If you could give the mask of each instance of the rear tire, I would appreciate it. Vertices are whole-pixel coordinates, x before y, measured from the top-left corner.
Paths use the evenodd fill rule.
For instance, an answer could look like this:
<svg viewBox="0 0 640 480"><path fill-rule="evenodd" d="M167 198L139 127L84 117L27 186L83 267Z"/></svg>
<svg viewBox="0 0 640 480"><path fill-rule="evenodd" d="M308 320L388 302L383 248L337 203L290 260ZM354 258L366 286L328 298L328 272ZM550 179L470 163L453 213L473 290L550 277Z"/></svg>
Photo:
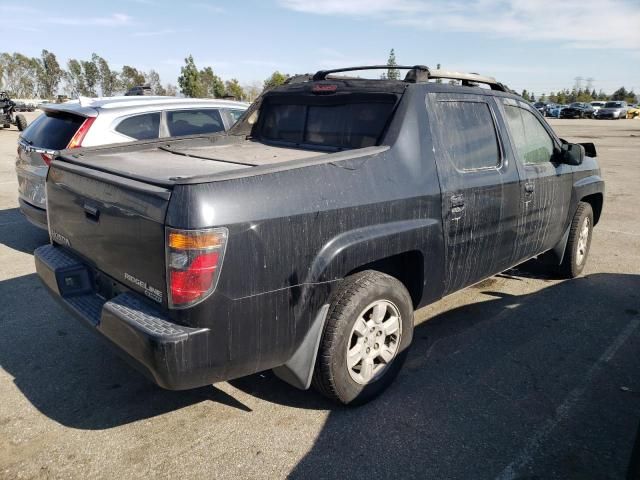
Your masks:
<svg viewBox="0 0 640 480"><path fill-rule="evenodd" d="M26 119L23 114L18 114L15 119L16 121L16 125L19 131L22 131L26 129L28 124Z"/></svg>
<svg viewBox="0 0 640 480"><path fill-rule="evenodd" d="M315 389L325 396L342 404L361 405L380 395L393 381L398 374L407 356L413 333L413 303L405 286L395 278L377 271L367 270L345 278L332 297L315 365L312 383Z"/></svg>
<svg viewBox="0 0 640 480"><path fill-rule="evenodd" d="M570 227L570 231L566 247L562 264L558 267L558 273L561 277L568 278L574 278L581 274L586 263L591 243L593 228L593 211L591 205L585 202L579 202Z"/></svg>
<svg viewBox="0 0 640 480"><path fill-rule="evenodd" d="M4 124L1 126L4 128L10 128L11 125L8 123Z"/></svg>

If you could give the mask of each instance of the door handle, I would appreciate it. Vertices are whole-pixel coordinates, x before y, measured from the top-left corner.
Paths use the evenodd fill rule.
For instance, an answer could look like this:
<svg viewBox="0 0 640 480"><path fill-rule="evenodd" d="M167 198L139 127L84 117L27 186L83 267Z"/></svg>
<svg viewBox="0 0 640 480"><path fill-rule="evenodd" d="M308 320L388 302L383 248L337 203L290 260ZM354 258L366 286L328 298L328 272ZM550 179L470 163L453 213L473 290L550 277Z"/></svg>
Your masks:
<svg viewBox="0 0 640 480"><path fill-rule="evenodd" d="M460 211L464 209L465 202L464 197L462 194L455 194L450 197L451 207L452 211Z"/></svg>
<svg viewBox="0 0 640 480"><path fill-rule="evenodd" d="M525 193L530 195L531 194L533 193L535 189L535 185L533 183L527 182L524 186Z"/></svg>
<svg viewBox="0 0 640 480"><path fill-rule="evenodd" d="M100 212L97 207L92 206L88 204L84 204L83 209L84 207L85 217L89 220L95 222L99 221Z"/></svg>

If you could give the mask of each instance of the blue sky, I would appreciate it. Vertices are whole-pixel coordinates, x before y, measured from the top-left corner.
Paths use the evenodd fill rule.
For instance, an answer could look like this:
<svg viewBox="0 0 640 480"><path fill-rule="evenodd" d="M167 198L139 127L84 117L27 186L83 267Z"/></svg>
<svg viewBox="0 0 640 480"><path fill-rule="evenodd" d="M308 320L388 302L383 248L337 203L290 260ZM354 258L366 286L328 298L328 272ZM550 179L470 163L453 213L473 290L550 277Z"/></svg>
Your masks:
<svg viewBox="0 0 640 480"><path fill-rule="evenodd" d="M126 64L145 70L156 69L164 82L175 83L185 56L192 53L198 67L210 66L225 79L236 77L244 84L261 81L276 69L291 74L356 64L385 63L391 47L395 49L398 63L435 65L440 62L444 68L492 75L518 91L525 88L538 94L573 86L575 77L592 78L593 87L610 92L622 85L640 92L640 0L452 0L232 0L126 0L94 1L0 0L1 18L29 19L9 24L3 20L4 39L0 50L37 56L43 48L54 52L62 64L70 57L88 59L93 51L104 57L117 69Z"/></svg>

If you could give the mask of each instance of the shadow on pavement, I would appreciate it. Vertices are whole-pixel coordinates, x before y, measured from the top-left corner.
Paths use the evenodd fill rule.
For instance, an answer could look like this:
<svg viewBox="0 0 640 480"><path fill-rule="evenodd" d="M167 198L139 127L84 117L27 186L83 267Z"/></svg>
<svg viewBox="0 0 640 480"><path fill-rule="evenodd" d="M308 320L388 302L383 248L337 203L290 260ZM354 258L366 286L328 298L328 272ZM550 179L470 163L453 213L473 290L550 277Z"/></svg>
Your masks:
<svg viewBox="0 0 640 480"><path fill-rule="evenodd" d="M250 409L229 395L213 386L182 392L167 391L157 387L123 361L101 340L83 327L52 299L36 275L32 274L0 282L0 297L2 304L0 311L0 367L14 378L15 385L36 408L55 421L69 427L83 429L104 429L155 416L208 400L246 411Z"/></svg>
<svg viewBox="0 0 640 480"><path fill-rule="evenodd" d="M621 333L640 321L640 276L602 273L550 286L533 294L517 296L484 290L492 299L447 311L416 327L414 345L402 373L393 386L375 402L356 409L337 407L312 392L298 392L266 373L230 382L237 388L270 402L301 408L331 409L328 419L310 451L291 472L293 478L367 478L376 477L465 478L493 478L525 449L527 455L522 478L623 478L640 413L640 366L640 329L632 329L611 358L602 360L603 353L619 340ZM13 377L16 386L41 413L66 426L82 429L104 429L155 416L207 400L250 411L246 406L213 386L185 392L169 392L157 388L137 373L54 303L33 274L0 282L0 297L4 302L0 315L0 367ZM531 452L524 448L531 437L551 422L550 433L537 439Z"/></svg>
<svg viewBox="0 0 640 480"><path fill-rule="evenodd" d="M375 402L356 409L334 407L312 448L291 473L291 478L494 478L515 459L516 478L624 478L640 413L640 327L640 276L602 273L550 286L536 293L518 296L484 290L493 300L462 306L441 314L416 327L413 347L402 373L393 386ZM267 400L301 408L322 407L322 401L296 393L271 378L235 380L234 385ZM619 348L609 360L603 355L620 342Z"/></svg>
<svg viewBox="0 0 640 480"><path fill-rule="evenodd" d="M32 254L36 248L49 242L48 232L32 225L26 219L20 212L18 208L0 210L0 244L3 244L15 250L26 253Z"/></svg>

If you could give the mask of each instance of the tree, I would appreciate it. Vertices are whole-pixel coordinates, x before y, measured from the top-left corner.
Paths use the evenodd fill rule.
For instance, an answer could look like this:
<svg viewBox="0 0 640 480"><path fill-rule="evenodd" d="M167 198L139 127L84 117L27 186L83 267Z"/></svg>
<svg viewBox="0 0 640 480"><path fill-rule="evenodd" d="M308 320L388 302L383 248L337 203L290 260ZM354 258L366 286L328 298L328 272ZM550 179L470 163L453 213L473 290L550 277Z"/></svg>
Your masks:
<svg viewBox="0 0 640 480"><path fill-rule="evenodd" d="M526 89L523 89L521 96L524 100L529 101L530 101L530 97L529 94Z"/></svg>
<svg viewBox="0 0 640 480"><path fill-rule="evenodd" d="M119 81L117 72L111 70L106 60L94 53L92 56L92 60L98 70L99 84L102 97L103 96L112 96L117 89L118 91L118 85Z"/></svg>
<svg viewBox="0 0 640 480"><path fill-rule="evenodd" d="M226 92L225 96L232 97L237 100L242 100L245 95L243 90L237 79L234 78L226 82L225 81Z"/></svg>
<svg viewBox="0 0 640 480"><path fill-rule="evenodd" d="M81 64L78 60L71 58L67 63L67 71L65 75L65 78L67 82L69 93L73 96L86 95L86 91L84 83L84 77Z"/></svg>
<svg viewBox="0 0 640 480"><path fill-rule="evenodd" d="M441 78L437 78L439 79L436 79L435 83L440 84L442 83L442 79ZM441 68L441 64L438 63L436 68L438 69L436 70L440 70Z"/></svg>
<svg viewBox="0 0 640 480"><path fill-rule="evenodd" d="M96 87L98 86L99 78L99 73L98 68L93 61L81 61L82 68L83 72L85 89L85 95L93 97L97 96Z"/></svg>
<svg viewBox="0 0 640 480"><path fill-rule="evenodd" d="M125 65L122 69L120 76L120 85L122 89L126 91L133 87L143 85L145 82L145 78L144 74L133 67Z"/></svg>
<svg viewBox="0 0 640 480"><path fill-rule="evenodd" d="M175 85L168 83L167 83L165 87L165 91L167 96L176 96L177 94L177 90Z"/></svg>
<svg viewBox="0 0 640 480"><path fill-rule="evenodd" d="M3 87L12 95L18 97L31 97L35 96L37 88L37 80L39 64L38 59L25 56L19 53L4 53L0 55L0 65L2 65L3 77L2 81Z"/></svg>
<svg viewBox="0 0 640 480"><path fill-rule="evenodd" d="M41 97L50 99L54 97L64 73L59 64L56 57L53 53L43 49L41 53L41 57L38 61L37 76L37 80L39 87L39 92Z"/></svg>
<svg viewBox="0 0 640 480"><path fill-rule="evenodd" d="M387 65L389 68L387 71L387 78L391 80L397 80L400 78L400 74L399 69L393 68L397 66L395 54L394 50L392 47L388 58Z"/></svg>
<svg viewBox="0 0 640 480"><path fill-rule="evenodd" d="M204 93L204 96L214 98L222 98L225 93L225 85L221 78L213 72L212 67L207 67L199 72L200 78Z"/></svg>
<svg viewBox="0 0 640 480"><path fill-rule="evenodd" d="M244 85L243 88L245 95L245 101L252 102L261 94L263 85L259 82L253 82L252 84Z"/></svg>
<svg viewBox="0 0 640 480"><path fill-rule="evenodd" d="M185 65L181 69L181 74L178 79L178 83L183 94L188 97L204 97L204 90L201 81L199 72L196 66L192 55L189 55L185 60Z"/></svg>
<svg viewBox="0 0 640 480"><path fill-rule="evenodd" d="M156 71L152 69L145 75L145 79L146 83L150 86L153 94L162 96L167 95L166 89L162 86L159 75Z"/></svg>
<svg viewBox="0 0 640 480"><path fill-rule="evenodd" d="M271 76L264 81L263 88L265 90L279 86L285 83L285 81L289 78L289 74L284 74L278 71L276 71L271 74Z"/></svg>
<svg viewBox="0 0 640 480"><path fill-rule="evenodd" d="M628 97L630 92L627 91L625 87L620 87L620 88L613 92L614 93L610 96L610 100L615 101L623 101Z"/></svg>

